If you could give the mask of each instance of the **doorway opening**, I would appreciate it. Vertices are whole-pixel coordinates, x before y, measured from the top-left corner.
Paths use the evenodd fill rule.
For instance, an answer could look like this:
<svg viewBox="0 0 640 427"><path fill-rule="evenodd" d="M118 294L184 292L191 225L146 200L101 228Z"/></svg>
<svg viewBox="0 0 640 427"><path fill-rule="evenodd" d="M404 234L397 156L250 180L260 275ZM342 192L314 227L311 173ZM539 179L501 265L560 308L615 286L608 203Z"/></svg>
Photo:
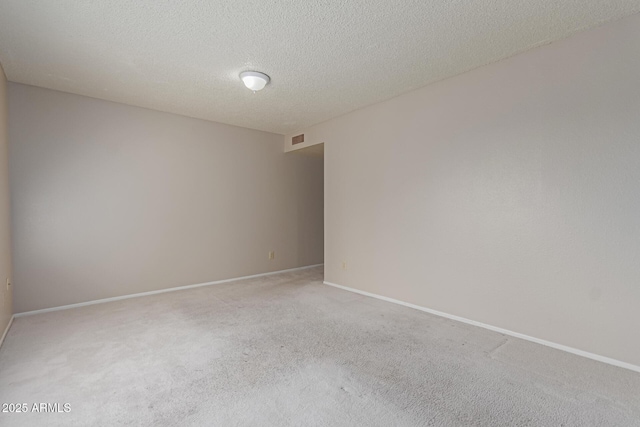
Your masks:
<svg viewBox="0 0 640 427"><path fill-rule="evenodd" d="M324 264L324 142L289 152L286 155L298 156L297 161L298 166L296 180L296 211L298 239L298 255L300 264L306 265Z"/></svg>

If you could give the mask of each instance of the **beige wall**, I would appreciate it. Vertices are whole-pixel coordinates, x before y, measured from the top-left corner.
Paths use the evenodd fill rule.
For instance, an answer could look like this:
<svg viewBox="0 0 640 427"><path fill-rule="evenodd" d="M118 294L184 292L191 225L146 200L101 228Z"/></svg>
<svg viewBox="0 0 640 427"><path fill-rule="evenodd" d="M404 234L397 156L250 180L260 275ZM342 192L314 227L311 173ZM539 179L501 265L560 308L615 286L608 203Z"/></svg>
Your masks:
<svg viewBox="0 0 640 427"><path fill-rule="evenodd" d="M634 364L640 366L640 342L634 335L640 322L640 68L640 16L635 16L458 76L305 130L308 143L325 142L325 281L378 294Z"/></svg>
<svg viewBox="0 0 640 427"><path fill-rule="evenodd" d="M2 68L0 65L0 336L1 336L9 322L13 312L12 305L12 292L11 288L7 289L6 281L11 278L11 246L10 223L10 205L9 182L8 154L7 97L7 82Z"/></svg>
<svg viewBox="0 0 640 427"><path fill-rule="evenodd" d="M9 102L16 313L109 297L323 263L322 184L322 159L283 154L281 136L17 84L9 83ZM268 260L268 251L276 250L276 260Z"/></svg>

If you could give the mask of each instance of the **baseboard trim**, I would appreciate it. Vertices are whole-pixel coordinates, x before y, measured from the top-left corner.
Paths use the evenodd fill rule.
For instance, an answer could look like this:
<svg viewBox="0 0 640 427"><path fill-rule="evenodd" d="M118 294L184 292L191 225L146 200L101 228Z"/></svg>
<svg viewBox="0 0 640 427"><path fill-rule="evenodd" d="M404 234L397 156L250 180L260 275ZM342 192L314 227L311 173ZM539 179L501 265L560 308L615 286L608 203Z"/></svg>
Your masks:
<svg viewBox="0 0 640 427"><path fill-rule="evenodd" d="M15 317L15 315L12 315L9 322L8 323L1 338L0 339L0 349L5 339L11 326Z"/></svg>
<svg viewBox="0 0 640 427"><path fill-rule="evenodd" d="M344 290L385 301L397 304L425 312L449 319L480 327L496 332L518 338L584 357L604 363L638 372L640 372L640 367L632 364L581 350L523 334L498 327L450 314L427 308L391 298L325 281L324 284Z"/></svg>
<svg viewBox="0 0 640 427"><path fill-rule="evenodd" d="M220 284L237 281L262 277L296 271L322 266L323 264L316 264L307 266L300 267L252 275L233 278L182 286L164 289L113 297L66 305L18 313L14 314L14 317L20 317L57 311L105 303L127 299L142 297L164 293Z"/></svg>

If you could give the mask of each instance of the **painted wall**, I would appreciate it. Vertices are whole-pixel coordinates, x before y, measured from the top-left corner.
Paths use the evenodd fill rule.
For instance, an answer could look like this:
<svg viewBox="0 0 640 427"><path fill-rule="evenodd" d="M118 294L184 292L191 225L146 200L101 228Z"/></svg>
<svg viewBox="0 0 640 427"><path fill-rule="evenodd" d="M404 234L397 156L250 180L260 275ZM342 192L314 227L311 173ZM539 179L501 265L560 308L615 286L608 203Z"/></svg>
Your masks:
<svg viewBox="0 0 640 427"><path fill-rule="evenodd" d="M10 202L8 156L7 83L3 69L0 64L0 336L1 336L9 322L13 313L12 302L12 289L7 287L6 281L12 277L12 273L10 219Z"/></svg>
<svg viewBox="0 0 640 427"><path fill-rule="evenodd" d="M323 262L322 186L323 182L322 159L283 154L281 136L18 84L9 83L10 153L14 244L15 308L18 312L285 269ZM276 250L275 260L268 260L268 251Z"/></svg>
<svg viewBox="0 0 640 427"><path fill-rule="evenodd" d="M640 341L634 338L640 319L640 74L640 16L633 16L360 110L305 130L307 143L325 142L325 281L378 294L634 364L640 366Z"/></svg>

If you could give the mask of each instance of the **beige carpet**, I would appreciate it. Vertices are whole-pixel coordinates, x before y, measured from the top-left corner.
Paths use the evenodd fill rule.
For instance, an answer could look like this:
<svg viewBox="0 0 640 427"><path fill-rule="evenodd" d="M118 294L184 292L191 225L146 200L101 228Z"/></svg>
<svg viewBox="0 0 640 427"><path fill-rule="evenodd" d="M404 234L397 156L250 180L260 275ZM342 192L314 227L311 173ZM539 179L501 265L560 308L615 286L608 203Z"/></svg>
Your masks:
<svg viewBox="0 0 640 427"><path fill-rule="evenodd" d="M128 425L169 426L424 426L640 426L640 374L428 314L322 285L322 269L314 269L26 317L16 319L0 351L0 403L42 403L70 404L70 413L0 413L0 426L99 426Z"/></svg>

